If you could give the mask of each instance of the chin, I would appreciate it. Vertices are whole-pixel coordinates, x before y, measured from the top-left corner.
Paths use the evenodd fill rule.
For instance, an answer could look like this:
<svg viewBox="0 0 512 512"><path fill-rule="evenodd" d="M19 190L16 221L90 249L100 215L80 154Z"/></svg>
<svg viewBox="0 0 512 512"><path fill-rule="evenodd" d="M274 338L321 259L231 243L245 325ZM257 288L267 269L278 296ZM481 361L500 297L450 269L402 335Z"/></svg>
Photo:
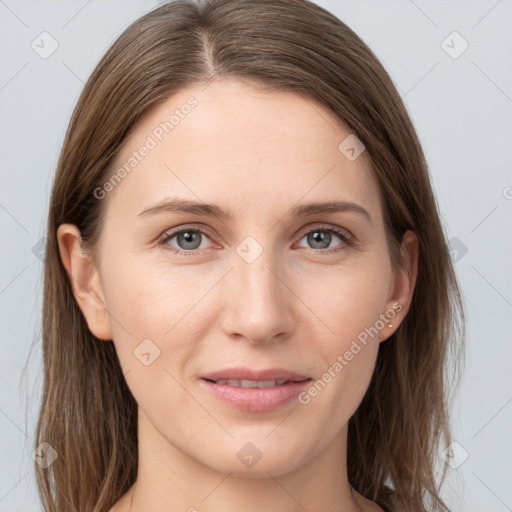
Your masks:
<svg viewBox="0 0 512 512"><path fill-rule="evenodd" d="M286 450L282 445L274 444L268 440L260 442L235 442L236 447L227 447L220 453L214 456L214 460L198 460L216 472L225 473L237 478L268 478L270 474L275 477L286 474L298 468L309 460L308 454L304 449L298 450L296 446L290 446Z"/></svg>

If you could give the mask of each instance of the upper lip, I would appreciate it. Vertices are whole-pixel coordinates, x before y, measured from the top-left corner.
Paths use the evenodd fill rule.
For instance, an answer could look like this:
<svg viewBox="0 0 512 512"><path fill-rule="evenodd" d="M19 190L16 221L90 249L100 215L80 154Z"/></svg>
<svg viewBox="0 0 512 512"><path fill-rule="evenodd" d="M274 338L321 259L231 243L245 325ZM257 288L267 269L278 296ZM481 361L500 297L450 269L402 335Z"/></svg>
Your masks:
<svg viewBox="0 0 512 512"><path fill-rule="evenodd" d="M280 379L290 381L301 381L306 380L310 377L288 370L279 368L274 368L259 370L255 370L241 367L239 368L233 368L225 369L203 375L202 378L213 381L233 379L259 381L276 380Z"/></svg>

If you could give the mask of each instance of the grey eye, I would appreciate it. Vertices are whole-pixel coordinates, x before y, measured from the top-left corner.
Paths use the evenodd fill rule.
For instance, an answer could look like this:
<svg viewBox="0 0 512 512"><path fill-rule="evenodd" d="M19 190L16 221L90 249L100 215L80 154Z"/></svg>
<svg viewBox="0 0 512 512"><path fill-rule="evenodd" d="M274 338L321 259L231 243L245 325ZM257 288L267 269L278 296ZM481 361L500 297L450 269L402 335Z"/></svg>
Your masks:
<svg viewBox="0 0 512 512"><path fill-rule="evenodd" d="M308 243L310 243L314 249L323 249L328 248L332 239L331 233L326 230L315 230L306 235Z"/></svg>
<svg viewBox="0 0 512 512"><path fill-rule="evenodd" d="M168 242L175 238L179 249L186 250L195 250L200 248L203 235L201 231L193 229L187 229L178 232L172 235L168 240Z"/></svg>

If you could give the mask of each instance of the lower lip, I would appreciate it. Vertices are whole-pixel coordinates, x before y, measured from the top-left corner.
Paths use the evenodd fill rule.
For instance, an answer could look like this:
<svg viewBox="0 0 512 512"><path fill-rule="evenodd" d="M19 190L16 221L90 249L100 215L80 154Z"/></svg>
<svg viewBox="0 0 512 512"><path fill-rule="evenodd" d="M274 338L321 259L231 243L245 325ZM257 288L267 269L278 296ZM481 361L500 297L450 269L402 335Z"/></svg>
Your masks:
<svg viewBox="0 0 512 512"><path fill-rule="evenodd" d="M285 384L268 388L244 388L226 385L220 385L205 379L200 379L203 386L212 394L217 398L241 410L252 412L264 412L274 410L282 406L289 402L295 397L310 383L311 379L299 382L289 382Z"/></svg>

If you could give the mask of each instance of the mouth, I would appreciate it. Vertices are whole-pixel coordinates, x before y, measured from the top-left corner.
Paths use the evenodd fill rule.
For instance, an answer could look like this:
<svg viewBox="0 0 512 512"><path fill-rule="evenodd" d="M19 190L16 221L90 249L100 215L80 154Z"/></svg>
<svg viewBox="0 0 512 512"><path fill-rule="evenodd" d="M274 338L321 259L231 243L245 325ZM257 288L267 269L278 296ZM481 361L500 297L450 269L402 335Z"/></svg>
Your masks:
<svg viewBox="0 0 512 512"><path fill-rule="evenodd" d="M206 391L222 402L238 409L249 412L264 412L274 410L290 402L310 382L312 378L293 372L281 369L273 369L256 371L245 368L223 370L200 377L201 384Z"/></svg>
<svg viewBox="0 0 512 512"><path fill-rule="evenodd" d="M290 382L301 382L304 380L308 380L310 379L305 379L298 381L289 380L283 379L267 380L255 381L257 380L252 380L224 379L216 380L204 379L216 384L221 385L226 385L234 387L249 389L254 389L271 388L276 386L280 386L286 384Z"/></svg>
<svg viewBox="0 0 512 512"><path fill-rule="evenodd" d="M299 382L308 379L309 376L289 370L281 368L272 368L257 370L245 367L240 367L236 368L229 368L209 373L201 377L214 382L225 381L233 381L254 383L255 382L260 383L271 382L274 384L280 385L290 381Z"/></svg>

